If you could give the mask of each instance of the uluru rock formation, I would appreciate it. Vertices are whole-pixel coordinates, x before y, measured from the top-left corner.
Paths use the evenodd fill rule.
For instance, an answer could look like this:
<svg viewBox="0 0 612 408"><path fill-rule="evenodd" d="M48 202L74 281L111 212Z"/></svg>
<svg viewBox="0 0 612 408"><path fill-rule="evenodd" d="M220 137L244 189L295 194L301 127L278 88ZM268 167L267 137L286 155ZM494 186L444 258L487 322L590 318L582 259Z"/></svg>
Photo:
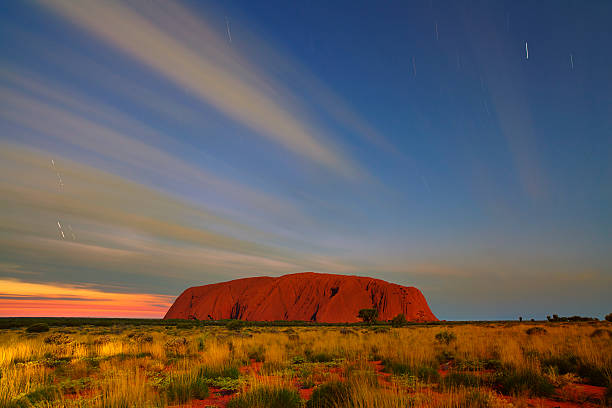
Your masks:
<svg viewBox="0 0 612 408"><path fill-rule="evenodd" d="M178 297L165 315L164 319L186 319L209 320L234 319L257 321L293 320L334 323L359 321L358 310L374 308L378 310L380 320L389 320L402 312L409 321L438 321L431 311L423 295L417 288L398 285L374 278L306 272L275 277L261 277L247 278L189 288Z"/></svg>

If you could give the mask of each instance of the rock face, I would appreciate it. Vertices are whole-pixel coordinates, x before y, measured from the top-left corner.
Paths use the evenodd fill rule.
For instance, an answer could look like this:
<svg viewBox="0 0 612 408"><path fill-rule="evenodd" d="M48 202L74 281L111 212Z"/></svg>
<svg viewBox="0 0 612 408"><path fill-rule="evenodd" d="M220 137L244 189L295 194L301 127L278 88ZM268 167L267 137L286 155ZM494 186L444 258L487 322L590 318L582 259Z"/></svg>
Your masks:
<svg viewBox="0 0 612 408"><path fill-rule="evenodd" d="M389 283L382 280L364 277L313 273L309 272L275 277L259 277L240 279L232 281L189 288L178 297L165 315L164 319L191 319L206 320L237 319L253 321L293 320L334 323L359 321L358 310L368 308L377 308L380 320L388 320L401 313L410 321L437 321L421 292L415 288Z"/></svg>

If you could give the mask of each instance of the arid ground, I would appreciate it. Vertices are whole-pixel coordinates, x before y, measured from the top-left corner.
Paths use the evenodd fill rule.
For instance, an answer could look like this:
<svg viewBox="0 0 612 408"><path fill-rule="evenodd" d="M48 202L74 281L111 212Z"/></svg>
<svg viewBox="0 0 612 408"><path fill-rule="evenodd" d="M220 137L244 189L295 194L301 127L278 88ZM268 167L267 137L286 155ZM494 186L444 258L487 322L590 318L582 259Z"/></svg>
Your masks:
<svg viewBox="0 0 612 408"><path fill-rule="evenodd" d="M204 326L197 323L169 321L153 325L118 323L104 327L85 324L77 327L46 327L42 324L2 329L0 333L0 407L157 407L174 406L213 407L524 407L601 407L610 399L612 368L612 325L604 322L582 323L487 323L410 325L396 328L386 325L318 326L308 327L244 326L237 322L216 326Z"/></svg>

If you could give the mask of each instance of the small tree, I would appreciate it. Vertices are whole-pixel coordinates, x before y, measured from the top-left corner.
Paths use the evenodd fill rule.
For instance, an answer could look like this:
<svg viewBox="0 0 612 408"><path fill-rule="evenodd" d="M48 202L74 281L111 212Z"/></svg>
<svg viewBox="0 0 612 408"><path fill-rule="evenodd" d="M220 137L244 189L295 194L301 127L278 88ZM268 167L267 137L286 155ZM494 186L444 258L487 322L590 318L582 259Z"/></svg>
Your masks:
<svg viewBox="0 0 612 408"><path fill-rule="evenodd" d="M235 319L237 320L230 320L226 325L227 329L232 330L239 331L244 325L243 321L239 320Z"/></svg>
<svg viewBox="0 0 612 408"><path fill-rule="evenodd" d="M392 318L391 323L392 327L400 327L406 324L407 322L406 318L404 314L401 313Z"/></svg>
<svg viewBox="0 0 612 408"><path fill-rule="evenodd" d="M358 317L363 320L363 322L370 324L374 323L378 317L378 310L376 309L360 309L358 313Z"/></svg>
<svg viewBox="0 0 612 408"><path fill-rule="evenodd" d="M609 313L609 314L605 316L605 320L609 322L612 322L612 313Z"/></svg>

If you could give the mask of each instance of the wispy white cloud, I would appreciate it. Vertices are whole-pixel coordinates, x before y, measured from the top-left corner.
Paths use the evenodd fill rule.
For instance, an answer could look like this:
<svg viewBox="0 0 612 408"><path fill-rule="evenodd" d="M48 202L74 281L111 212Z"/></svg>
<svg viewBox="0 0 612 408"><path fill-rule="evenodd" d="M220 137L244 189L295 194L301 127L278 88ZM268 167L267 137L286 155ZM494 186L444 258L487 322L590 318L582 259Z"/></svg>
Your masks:
<svg viewBox="0 0 612 408"><path fill-rule="evenodd" d="M115 276L118 282L153 282L150 286L166 292L159 283L172 279L178 286L210 282L211 276L240 277L254 274L273 275L310 270L326 272L343 272L350 269L350 265L326 256L277 244L279 238L224 218L202 208L114 175L56 156L54 162L62 171L67 186L58 191L48 155L0 143L0 192L4 198L0 204L0 259L6 260L4 268L0 268L0 276L17 277L29 271L39 274L37 278L59 281L74 278L69 271L82 271L78 278L85 282L100 282L100 271ZM76 241L60 239L57 234L57 219L64 225L70 224L78 237Z"/></svg>
<svg viewBox="0 0 612 408"><path fill-rule="evenodd" d="M183 12L179 7L132 7L112 2L70 2L60 1L43 2L64 17L90 31L115 47L160 73L190 94L197 96L230 117L297 154L347 177L354 177L362 173L358 166L336 148L323 130L299 117L275 98L274 80L251 73L244 75L232 71L232 67L224 64L185 42L181 35L186 27L180 25ZM206 28L203 19L199 24L197 41L206 49L216 50L216 56L226 44L219 36Z"/></svg>

